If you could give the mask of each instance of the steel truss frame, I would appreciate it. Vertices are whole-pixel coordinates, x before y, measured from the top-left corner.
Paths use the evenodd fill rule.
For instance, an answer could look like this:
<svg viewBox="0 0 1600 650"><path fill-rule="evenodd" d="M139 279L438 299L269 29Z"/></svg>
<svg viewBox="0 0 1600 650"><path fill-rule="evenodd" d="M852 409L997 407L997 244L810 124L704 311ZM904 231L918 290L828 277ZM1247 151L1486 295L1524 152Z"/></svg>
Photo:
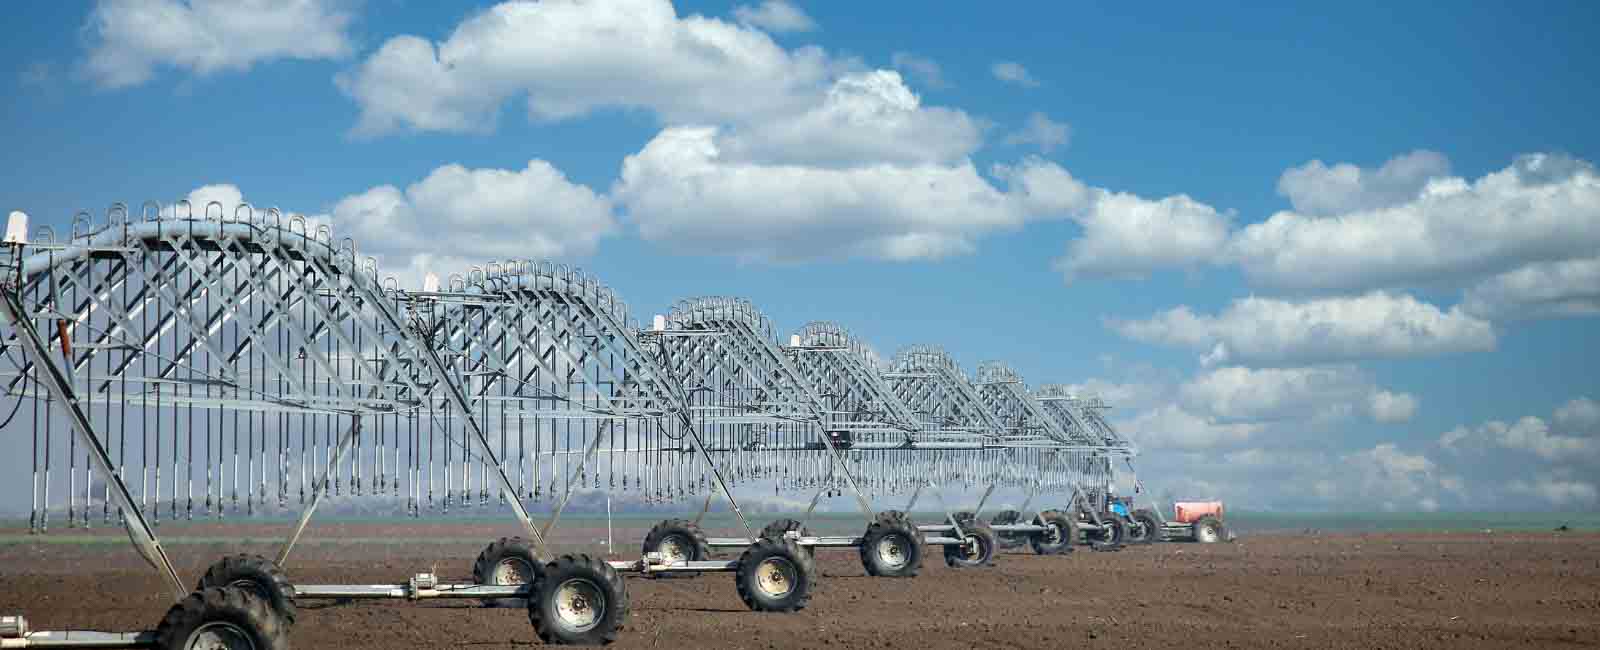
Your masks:
<svg viewBox="0 0 1600 650"><path fill-rule="evenodd" d="M296 216L241 205L230 215L216 202L200 210L183 201L169 207L147 202L137 220L119 203L98 226L84 214L74 218L71 239L12 246L0 285L0 315L8 326L4 345L24 353L15 375L0 377L9 396L29 404L34 423L31 531L45 532L50 522L52 452L66 446L69 526L91 526L93 510L126 526L139 554L162 573L179 599L189 593L155 533L164 505L170 519L243 511L300 505L300 517L276 557L284 565L317 509L328 497L378 495L402 501L407 513L506 505L540 554L576 490L636 490L661 503L705 495L702 517L717 494L727 499L747 536L718 545L748 545L754 537L733 492L742 481L770 480L787 490L812 492L812 509L826 493L849 493L869 523L874 519L867 497L911 492L908 512L927 488L940 500L949 524L918 527L925 532L955 532L926 542L960 544L964 534L940 487L986 485L974 517L998 486L1026 489L1029 495L1080 485L1083 457L1136 453L1095 411L1047 394L1036 400L1008 367L985 363L974 384L948 354L933 345L903 348L886 368L870 349L835 323L811 322L782 347L768 318L746 299L714 297L681 300L649 330L640 329L614 291L577 269L549 263L498 262L424 291L403 291L392 278L380 281L376 259L359 257L355 242ZM441 585L421 573L403 586L300 585L301 597L463 597L527 595L525 586ZM642 572L731 570L738 564L712 561L666 566L649 557L612 566ZM552 501L547 521L537 526L525 502ZM802 546L843 546L850 540L805 537ZM1038 525L996 526L1002 532L1038 532ZM53 431L51 413L65 416L69 432Z"/></svg>
<svg viewBox="0 0 1600 650"><path fill-rule="evenodd" d="M467 280L453 277L449 291L408 293L378 279L375 260L360 261L351 239L336 245L325 226L308 231L305 219L242 206L230 217L215 203L198 219L185 201L168 210L149 203L137 222L118 204L99 228L77 219L70 242L13 245L0 290L0 315L8 326L6 341L25 353L7 393L32 402L35 425L34 531L48 526L52 411L69 421L69 523L88 526L98 473L104 521L116 514L142 557L165 575L176 599L190 593L153 530L162 504L162 440L168 442L171 516L194 517L194 486L204 467L202 514L223 514L230 499L237 510L241 472L246 474L245 510L266 506L274 481L278 505L288 504L294 452L299 452L301 516L276 558L282 566L323 498L342 489L360 495L367 468L372 492L400 492L401 476L409 478L411 513L424 508L420 473L425 453L431 506L436 454L444 453L445 508L451 503L451 453L459 444L460 504L470 504L471 465L478 465L479 504L489 501L489 484L546 558L544 541L604 438L629 440L628 423L639 420L655 437L690 441L701 468L738 508L700 439L681 396L661 381L668 376L640 346L622 303L592 279L555 265L493 266ZM508 410L519 421L551 422L551 461L575 454L570 426L565 447L555 441L554 421L581 421L577 434L584 442L576 469L565 468L560 499L543 529L535 526L521 499L527 485L525 455L514 483L505 463ZM339 585L300 585L301 597L483 597L483 589L437 588L431 577L417 576L430 584L356 589ZM738 563L700 562L672 568L648 558L611 565L628 571L733 570ZM119 643L145 636L76 634L85 643ZM491 406L499 405L500 454L490 440ZM276 436L278 474L269 473L268 434ZM77 488L79 445L86 455L82 493ZM137 464L138 496L127 486L130 464ZM32 633L21 642L46 643L50 633ZM133 437L138 436L137 463L126 453ZM196 453L197 434L203 434L204 461ZM403 472L401 450L409 442Z"/></svg>
<svg viewBox="0 0 1600 650"><path fill-rule="evenodd" d="M944 439L966 436L977 443L977 450L951 459L936 455L934 470L920 475L932 477L926 485L918 484L906 509L914 507L923 487L934 487L940 479L969 487L986 486L970 516L980 519L989 498L999 486L1025 490L1029 496L1022 509L1026 511L1039 491L1056 489L1068 482L1070 468L1055 462L1065 454L1081 453L1090 449L1061 435L1042 435L1028 427L1008 426L1005 412L994 407L995 396L986 393L987 383L974 384L949 354L935 345L912 345L897 353L889 371L882 374L898 397L910 406L934 437ZM999 534L1032 534L1045 532L1045 527L1031 523L1016 523L991 526ZM922 525L918 530L931 533L954 532L958 537L964 534L955 516L950 516L948 525ZM1030 512L1024 513L1023 522L1031 521Z"/></svg>

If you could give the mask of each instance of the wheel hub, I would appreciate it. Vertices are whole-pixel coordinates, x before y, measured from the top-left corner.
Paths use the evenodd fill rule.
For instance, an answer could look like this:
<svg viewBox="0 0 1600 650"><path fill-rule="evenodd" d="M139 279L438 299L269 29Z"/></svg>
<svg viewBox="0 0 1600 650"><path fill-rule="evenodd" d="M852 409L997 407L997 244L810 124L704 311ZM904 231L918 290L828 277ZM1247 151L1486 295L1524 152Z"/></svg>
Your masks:
<svg viewBox="0 0 1600 650"><path fill-rule="evenodd" d="M584 631L596 626L605 613L605 597L595 585L587 580L574 578L565 582L559 587L555 596L556 614L564 626L576 631Z"/></svg>
<svg viewBox="0 0 1600 650"><path fill-rule="evenodd" d="M247 633L236 624L218 621L204 624L195 631L186 645L186 650L254 650L255 646Z"/></svg>
<svg viewBox="0 0 1600 650"><path fill-rule="evenodd" d="M505 558L495 565L492 576L495 585L512 585L525 584L531 582L534 574L532 568L526 561L516 558Z"/></svg>
<svg viewBox="0 0 1600 650"><path fill-rule="evenodd" d="M969 561L976 561L980 559L982 555L981 541L977 536L973 535L966 536L966 542L964 546L965 555Z"/></svg>
<svg viewBox="0 0 1600 650"><path fill-rule="evenodd" d="M897 568L904 566L908 561L908 553L903 540L897 535L884 537L878 541L876 550L880 563L888 567Z"/></svg>
<svg viewBox="0 0 1600 650"><path fill-rule="evenodd" d="M688 561L688 553L683 539L677 535L669 536L662 540L658 546L658 551L661 555L664 561L668 563L678 563Z"/></svg>
<svg viewBox="0 0 1600 650"><path fill-rule="evenodd" d="M756 571L757 583L762 592L773 597L781 597L787 595L794 587L795 576L793 567L787 560L774 557L765 560L759 564Z"/></svg>

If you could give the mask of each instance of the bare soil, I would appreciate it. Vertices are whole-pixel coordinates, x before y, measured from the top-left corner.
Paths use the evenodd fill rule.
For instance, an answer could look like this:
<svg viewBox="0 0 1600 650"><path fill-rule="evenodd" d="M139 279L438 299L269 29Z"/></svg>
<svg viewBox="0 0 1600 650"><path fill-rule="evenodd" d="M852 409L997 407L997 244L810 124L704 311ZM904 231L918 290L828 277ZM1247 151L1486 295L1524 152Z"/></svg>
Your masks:
<svg viewBox="0 0 1600 650"><path fill-rule="evenodd" d="M667 580L629 579L632 612L618 647L1157 648L1425 648L1600 647L1600 533L1476 533L1253 535L1227 545L1166 544L1050 557L1007 551L987 570L945 568L937 548L930 549L921 576L913 579L866 578L853 550L818 551L823 578L809 607L795 615L748 612L735 593L731 574ZM153 626L170 603L158 578L110 528L88 534L105 539L83 544L83 532L0 544L0 614L22 613L36 629L132 630ZM379 649L464 647L490 649L539 644L523 609L483 607L473 601L302 602L292 641L297 648ZM512 532L498 525L319 525L288 566L293 581L306 584L403 582L412 572L433 569L446 578L468 578L474 556L492 538ZM228 552L273 552L270 542L218 541L241 536L240 524L179 526L163 533L185 579L196 579L207 564ZM562 547L572 551L605 534L603 529L567 531ZM270 541L283 527L244 524L250 537ZM643 529L618 530L618 539L642 539Z"/></svg>

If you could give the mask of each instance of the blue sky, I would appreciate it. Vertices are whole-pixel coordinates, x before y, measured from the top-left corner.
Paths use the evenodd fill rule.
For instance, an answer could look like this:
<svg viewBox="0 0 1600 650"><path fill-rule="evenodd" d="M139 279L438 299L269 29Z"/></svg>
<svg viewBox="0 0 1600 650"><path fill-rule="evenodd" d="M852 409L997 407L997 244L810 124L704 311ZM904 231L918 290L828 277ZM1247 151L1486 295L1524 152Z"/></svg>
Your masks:
<svg viewBox="0 0 1600 650"><path fill-rule="evenodd" d="M1600 501L1600 353L1600 185L1590 162L1598 158L1595 4L1152 7L871 3L632 2L630 7L306 0L240 8L205 2L26 3L5 26L1 140L11 163L1 205L61 224L76 210L188 196L234 197L327 218L403 279L515 255L575 261L614 285L640 315L663 311L677 298L722 293L750 297L787 330L816 319L840 322L887 354L910 342L940 343L968 365L1003 358L1034 383L1076 383L1113 401L1115 418L1143 444L1146 482L1185 496L1219 496L1251 506L1302 509L1596 508Z"/></svg>

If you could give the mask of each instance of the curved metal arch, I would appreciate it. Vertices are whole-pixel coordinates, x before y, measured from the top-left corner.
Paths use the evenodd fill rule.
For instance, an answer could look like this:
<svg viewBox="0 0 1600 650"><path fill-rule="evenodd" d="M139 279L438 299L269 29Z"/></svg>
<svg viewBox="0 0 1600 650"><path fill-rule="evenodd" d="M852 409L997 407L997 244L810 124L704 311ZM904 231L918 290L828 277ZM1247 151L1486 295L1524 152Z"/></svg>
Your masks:
<svg viewBox="0 0 1600 650"><path fill-rule="evenodd" d="M556 266L554 262L535 260L509 260L503 264L490 263L482 277L467 284L467 292L499 292L508 291L553 292L579 298L590 308L604 313L624 327L637 331L638 324L626 305L612 288L602 282L595 276L573 268Z"/></svg>
<svg viewBox="0 0 1600 650"><path fill-rule="evenodd" d="M673 306L667 317L672 326L684 329L693 329L720 322L738 322L749 326L753 332L770 341L775 341L775 330L770 319L748 300L736 297L708 296L678 300Z"/></svg>
<svg viewBox="0 0 1600 650"><path fill-rule="evenodd" d="M815 388L828 410L830 430L848 430L857 434L858 442L867 440L911 442L922 427L915 415L892 391L882 378L876 354L840 324L824 321L814 321L802 327L795 335L799 347L786 347L785 351Z"/></svg>
<svg viewBox="0 0 1600 650"><path fill-rule="evenodd" d="M287 228L247 222L168 218L87 232L65 244L25 256L18 263L23 295L41 308L71 321L69 329L47 333L49 343L58 344L63 333L75 339L81 329L93 338L70 363L78 371L114 350L126 353L104 374L94 393L105 393L113 379L140 380L134 362L153 355L152 348L163 336L185 338L184 345L164 356L154 379L163 380L181 371L198 372L203 399L221 399L222 391L240 388L232 367L270 338L293 339L298 349L314 351L301 358L331 376L362 370L376 385L353 376L329 388L343 397L334 399L311 389L284 364L271 362L278 354L259 355L268 367L262 384L273 388L249 390L258 399L251 405L236 401L221 403L240 407L358 413L416 406L440 379L425 372L400 373L400 368L423 368L415 342L405 339L400 305L386 298L376 278L357 269L353 260L325 242ZM358 333L392 340L388 370L380 370L374 359L362 358L345 368L314 352L326 341L354 346ZM243 325L248 332L230 338L220 330ZM377 394L362 395L356 386L377 386ZM155 324L133 319L157 312ZM216 364L212 370L197 370L202 360Z"/></svg>
<svg viewBox="0 0 1600 650"><path fill-rule="evenodd" d="M772 449L790 457L769 456L753 463L759 474L799 487L830 485L836 480L847 484L864 516L870 519L873 513L850 468L828 434L833 423L825 403L812 382L775 340L771 321L747 299L727 297L701 297L677 301L668 317L669 330L653 333L661 343L662 363L691 397L691 405L708 425L713 446L738 446L753 452ZM809 471L796 471L798 463L819 462L816 451L826 450L826 459Z"/></svg>
<svg viewBox="0 0 1600 650"><path fill-rule="evenodd" d="M831 321L811 321L795 332L801 346L810 347L842 348L875 372L881 372L884 362L876 350L856 337L846 327Z"/></svg>
<svg viewBox="0 0 1600 650"><path fill-rule="evenodd" d="M525 491L529 466L525 444L525 420L535 419L532 497L538 499L541 456L547 456L553 471L556 460L579 455L576 472L563 469L561 475L584 481L592 476L594 488L642 489L650 502L674 501L711 488L724 494L744 523L728 483L703 443L687 399L650 346L645 343L625 304L612 289L580 269L547 261L515 260L491 263L471 273L457 295L444 296L427 316L429 334L462 358L468 387L477 404L497 403L502 432L514 427L518 441L516 474ZM541 449L538 419L550 420L552 434L558 419L567 441L553 435ZM554 512L558 516L572 491L564 490ZM502 433L502 449L508 447L509 435Z"/></svg>
<svg viewBox="0 0 1600 650"><path fill-rule="evenodd" d="M890 364L891 372L922 372L945 371L966 380L968 376L957 361L941 346L930 344L911 344L897 351Z"/></svg>
<svg viewBox="0 0 1600 650"><path fill-rule="evenodd" d="M196 483L201 481L203 514L223 511L228 472L226 433L233 432L232 501L238 503L240 445L263 456L259 477L252 454L246 483L249 507L267 501L266 430L277 428L280 470L276 478L279 505L286 503L291 431L299 429L300 499L305 503L309 478L312 495L293 536L281 552L286 555L331 483L336 494L343 483L339 468L352 444L359 449L363 420L400 427L400 416L456 409L461 435L494 471L518 518L537 544L541 542L449 367L406 319L408 305L383 289L375 269L360 268L353 241L335 249L331 229L322 224L308 237L303 219L291 218L288 227L256 220L254 209L241 205L230 219L220 203L210 202L197 219L190 203L181 200L168 215L158 211L155 220L129 225L117 209L97 228L90 219L75 218L74 236L63 245L45 244L13 260L15 277L4 286L5 312L12 339L26 343L29 360L7 388L19 400L30 396L29 375L50 378L30 387L35 400L43 390L73 421L71 441L96 450L84 480L82 524L87 525L96 469L102 474L104 519L109 523L114 500L142 553L181 586L141 513L140 503L159 514L163 437L168 441L171 512L177 518L182 490L186 517L194 516ZM156 454L141 458L138 501L122 479L128 438L139 434L143 450L154 439ZM77 524L77 470L72 467L68 516ZM125 455L115 467L106 446L120 432ZM181 475L179 461L180 417L189 435ZM48 517L48 493L34 504L38 521ZM349 487L360 492L359 461ZM111 404L121 404L119 417L112 417Z"/></svg>

